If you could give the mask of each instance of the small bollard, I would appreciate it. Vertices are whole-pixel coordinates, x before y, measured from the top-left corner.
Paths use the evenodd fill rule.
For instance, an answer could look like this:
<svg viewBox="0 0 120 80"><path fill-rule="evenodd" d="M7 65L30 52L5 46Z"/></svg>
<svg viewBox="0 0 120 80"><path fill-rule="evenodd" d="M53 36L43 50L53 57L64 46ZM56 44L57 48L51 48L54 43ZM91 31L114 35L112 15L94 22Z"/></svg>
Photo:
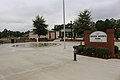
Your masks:
<svg viewBox="0 0 120 80"><path fill-rule="evenodd" d="M77 61L76 57L77 53L77 49L75 47L74 50L74 61Z"/></svg>

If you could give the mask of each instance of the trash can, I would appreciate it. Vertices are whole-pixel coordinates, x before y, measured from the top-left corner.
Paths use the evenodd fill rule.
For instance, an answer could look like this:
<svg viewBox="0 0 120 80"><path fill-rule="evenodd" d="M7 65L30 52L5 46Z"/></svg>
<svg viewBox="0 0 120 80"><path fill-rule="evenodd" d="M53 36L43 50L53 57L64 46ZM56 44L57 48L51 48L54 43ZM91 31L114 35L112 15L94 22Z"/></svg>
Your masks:
<svg viewBox="0 0 120 80"><path fill-rule="evenodd" d="M13 39L11 39L11 43L14 43L16 41Z"/></svg>

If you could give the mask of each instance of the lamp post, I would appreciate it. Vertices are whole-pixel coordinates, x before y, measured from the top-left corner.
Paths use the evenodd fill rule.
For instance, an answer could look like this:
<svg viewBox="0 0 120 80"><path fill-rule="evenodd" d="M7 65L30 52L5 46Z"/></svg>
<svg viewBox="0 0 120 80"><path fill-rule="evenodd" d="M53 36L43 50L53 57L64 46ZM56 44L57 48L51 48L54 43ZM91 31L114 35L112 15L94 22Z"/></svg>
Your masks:
<svg viewBox="0 0 120 80"><path fill-rule="evenodd" d="M65 41L65 1L63 0L63 21L64 33L64 50L66 48Z"/></svg>

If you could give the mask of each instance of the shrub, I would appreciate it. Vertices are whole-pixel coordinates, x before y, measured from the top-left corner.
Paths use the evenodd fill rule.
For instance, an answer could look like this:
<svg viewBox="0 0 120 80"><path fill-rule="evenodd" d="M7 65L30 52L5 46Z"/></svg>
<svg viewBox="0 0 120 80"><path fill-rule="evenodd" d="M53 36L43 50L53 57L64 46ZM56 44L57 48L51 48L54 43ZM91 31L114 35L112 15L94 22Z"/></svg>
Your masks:
<svg viewBox="0 0 120 80"><path fill-rule="evenodd" d="M88 49L90 56L93 56L95 53L96 48L97 47L92 46L88 47Z"/></svg>
<svg viewBox="0 0 120 80"><path fill-rule="evenodd" d="M118 46L114 46L114 50L115 54L119 52L119 50Z"/></svg>
<svg viewBox="0 0 120 80"><path fill-rule="evenodd" d="M83 50L83 54L86 55L87 55L87 47L84 47Z"/></svg>
<svg viewBox="0 0 120 80"><path fill-rule="evenodd" d="M36 39L34 38L30 38L31 43L32 42L36 42Z"/></svg>
<svg viewBox="0 0 120 80"><path fill-rule="evenodd" d="M81 54L83 51L84 45L80 45L76 46L73 46L74 49L77 49L77 53Z"/></svg>
<svg viewBox="0 0 120 80"><path fill-rule="evenodd" d="M80 47L85 47L85 45L77 45Z"/></svg>
<svg viewBox="0 0 120 80"><path fill-rule="evenodd" d="M109 54L109 49L107 48L96 48L95 55L96 57L103 58L108 58Z"/></svg>
<svg viewBox="0 0 120 80"><path fill-rule="evenodd" d="M48 41L48 38L39 38L39 41Z"/></svg>
<svg viewBox="0 0 120 80"><path fill-rule="evenodd" d="M84 45L79 45L77 48L78 53L82 54L83 52Z"/></svg>
<svg viewBox="0 0 120 80"><path fill-rule="evenodd" d="M88 46L90 47L85 47L83 50L84 54L88 56L93 56L95 52L96 48L92 46Z"/></svg>

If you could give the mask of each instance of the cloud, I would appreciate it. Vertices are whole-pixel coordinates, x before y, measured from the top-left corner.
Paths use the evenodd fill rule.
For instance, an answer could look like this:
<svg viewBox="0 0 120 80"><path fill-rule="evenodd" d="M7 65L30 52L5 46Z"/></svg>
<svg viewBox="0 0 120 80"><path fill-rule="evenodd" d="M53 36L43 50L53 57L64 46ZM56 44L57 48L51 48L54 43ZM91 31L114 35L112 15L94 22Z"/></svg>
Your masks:
<svg viewBox="0 0 120 80"><path fill-rule="evenodd" d="M5 28L7 28L11 30L17 30L22 31L31 30L33 28L32 25L32 21L35 17L35 16L39 15L44 17L45 18L47 22L45 23L49 24L49 28L51 28L56 24L61 24L63 23L62 16L62 0L28 0L1 0L0 5L0 31L4 29ZM94 20L100 19L111 18L119 18L120 14L119 6L120 2L119 0L65 0L66 12L66 23L70 22L72 19L72 21L76 19L79 12L85 10L83 9L88 9L92 12L92 16Z"/></svg>
<svg viewBox="0 0 120 80"><path fill-rule="evenodd" d="M111 2L111 4L102 6L97 8L93 8L92 15L93 13L93 18L96 19L100 19L113 18L120 18L120 12L119 7L120 7L119 3L120 3L119 1L113 1L115 2Z"/></svg>

